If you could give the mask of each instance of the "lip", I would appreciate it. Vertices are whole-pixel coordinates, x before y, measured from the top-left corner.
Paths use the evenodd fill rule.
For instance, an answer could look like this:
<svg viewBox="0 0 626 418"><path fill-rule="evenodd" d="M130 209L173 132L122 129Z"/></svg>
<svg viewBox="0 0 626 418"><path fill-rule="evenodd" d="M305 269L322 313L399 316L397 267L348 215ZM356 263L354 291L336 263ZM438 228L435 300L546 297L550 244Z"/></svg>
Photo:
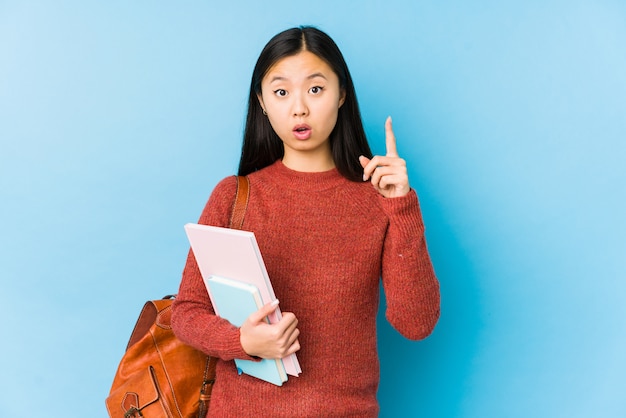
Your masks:
<svg viewBox="0 0 626 418"><path fill-rule="evenodd" d="M292 130L293 134L297 140L306 140L310 138L312 133L312 130L310 126L305 124L297 124Z"/></svg>

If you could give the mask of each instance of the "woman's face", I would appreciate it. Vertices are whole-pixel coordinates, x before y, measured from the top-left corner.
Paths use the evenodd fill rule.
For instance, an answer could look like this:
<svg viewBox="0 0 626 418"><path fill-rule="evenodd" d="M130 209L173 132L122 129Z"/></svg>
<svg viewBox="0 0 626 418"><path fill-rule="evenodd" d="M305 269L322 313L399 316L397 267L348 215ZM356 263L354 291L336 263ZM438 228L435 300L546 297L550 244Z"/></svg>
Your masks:
<svg viewBox="0 0 626 418"><path fill-rule="evenodd" d="M283 161L288 167L292 161L301 161L303 157L309 161L323 158L325 162L332 161L330 146L328 139L337 121L338 111L345 99L345 94L340 87L338 77L326 62L311 52L303 51L296 55L283 58L271 67L263 79L261 85L261 93L258 97L261 105L266 112L272 127L283 142L285 151Z"/></svg>

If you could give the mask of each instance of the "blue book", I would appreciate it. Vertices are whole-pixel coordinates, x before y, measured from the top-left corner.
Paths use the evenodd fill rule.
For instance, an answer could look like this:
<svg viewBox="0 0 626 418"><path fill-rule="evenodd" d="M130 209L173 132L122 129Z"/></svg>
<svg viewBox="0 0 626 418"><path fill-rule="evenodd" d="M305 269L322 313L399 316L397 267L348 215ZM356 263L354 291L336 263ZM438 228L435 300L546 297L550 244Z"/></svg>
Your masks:
<svg viewBox="0 0 626 418"><path fill-rule="evenodd" d="M238 327L253 313L263 306L262 300L258 288L251 284L232 279L216 276L210 276L205 282L211 298L216 314ZM235 359L235 363L240 374L244 373L280 386L287 380L287 376L284 365L281 359L264 359L257 361Z"/></svg>

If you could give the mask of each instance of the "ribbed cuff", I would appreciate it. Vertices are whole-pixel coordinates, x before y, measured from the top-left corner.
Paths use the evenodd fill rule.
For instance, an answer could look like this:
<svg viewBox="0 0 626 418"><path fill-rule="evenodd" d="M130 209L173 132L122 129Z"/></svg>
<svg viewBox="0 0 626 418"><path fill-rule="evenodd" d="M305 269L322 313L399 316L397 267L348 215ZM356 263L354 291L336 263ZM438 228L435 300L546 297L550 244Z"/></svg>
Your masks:
<svg viewBox="0 0 626 418"><path fill-rule="evenodd" d="M237 359L250 360L255 361L257 358L248 355L244 350L241 344L240 335L240 331L238 327L224 339L224 351L221 357L226 360Z"/></svg>
<svg viewBox="0 0 626 418"><path fill-rule="evenodd" d="M397 227L410 233L423 232L424 226L420 210L419 201L415 191L412 188L407 195L401 197L387 198L380 196L381 206L393 224Z"/></svg>

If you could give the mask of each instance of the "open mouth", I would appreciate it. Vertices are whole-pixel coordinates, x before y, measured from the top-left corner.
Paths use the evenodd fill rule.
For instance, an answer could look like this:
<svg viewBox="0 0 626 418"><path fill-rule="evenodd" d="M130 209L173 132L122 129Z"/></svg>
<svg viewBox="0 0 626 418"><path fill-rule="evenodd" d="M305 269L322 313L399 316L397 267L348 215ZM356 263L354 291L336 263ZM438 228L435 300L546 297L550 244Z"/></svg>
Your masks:
<svg viewBox="0 0 626 418"><path fill-rule="evenodd" d="M310 138L311 134L311 130L310 126L303 124L302 125L298 125L293 128L293 133L296 138L300 140L305 140Z"/></svg>

